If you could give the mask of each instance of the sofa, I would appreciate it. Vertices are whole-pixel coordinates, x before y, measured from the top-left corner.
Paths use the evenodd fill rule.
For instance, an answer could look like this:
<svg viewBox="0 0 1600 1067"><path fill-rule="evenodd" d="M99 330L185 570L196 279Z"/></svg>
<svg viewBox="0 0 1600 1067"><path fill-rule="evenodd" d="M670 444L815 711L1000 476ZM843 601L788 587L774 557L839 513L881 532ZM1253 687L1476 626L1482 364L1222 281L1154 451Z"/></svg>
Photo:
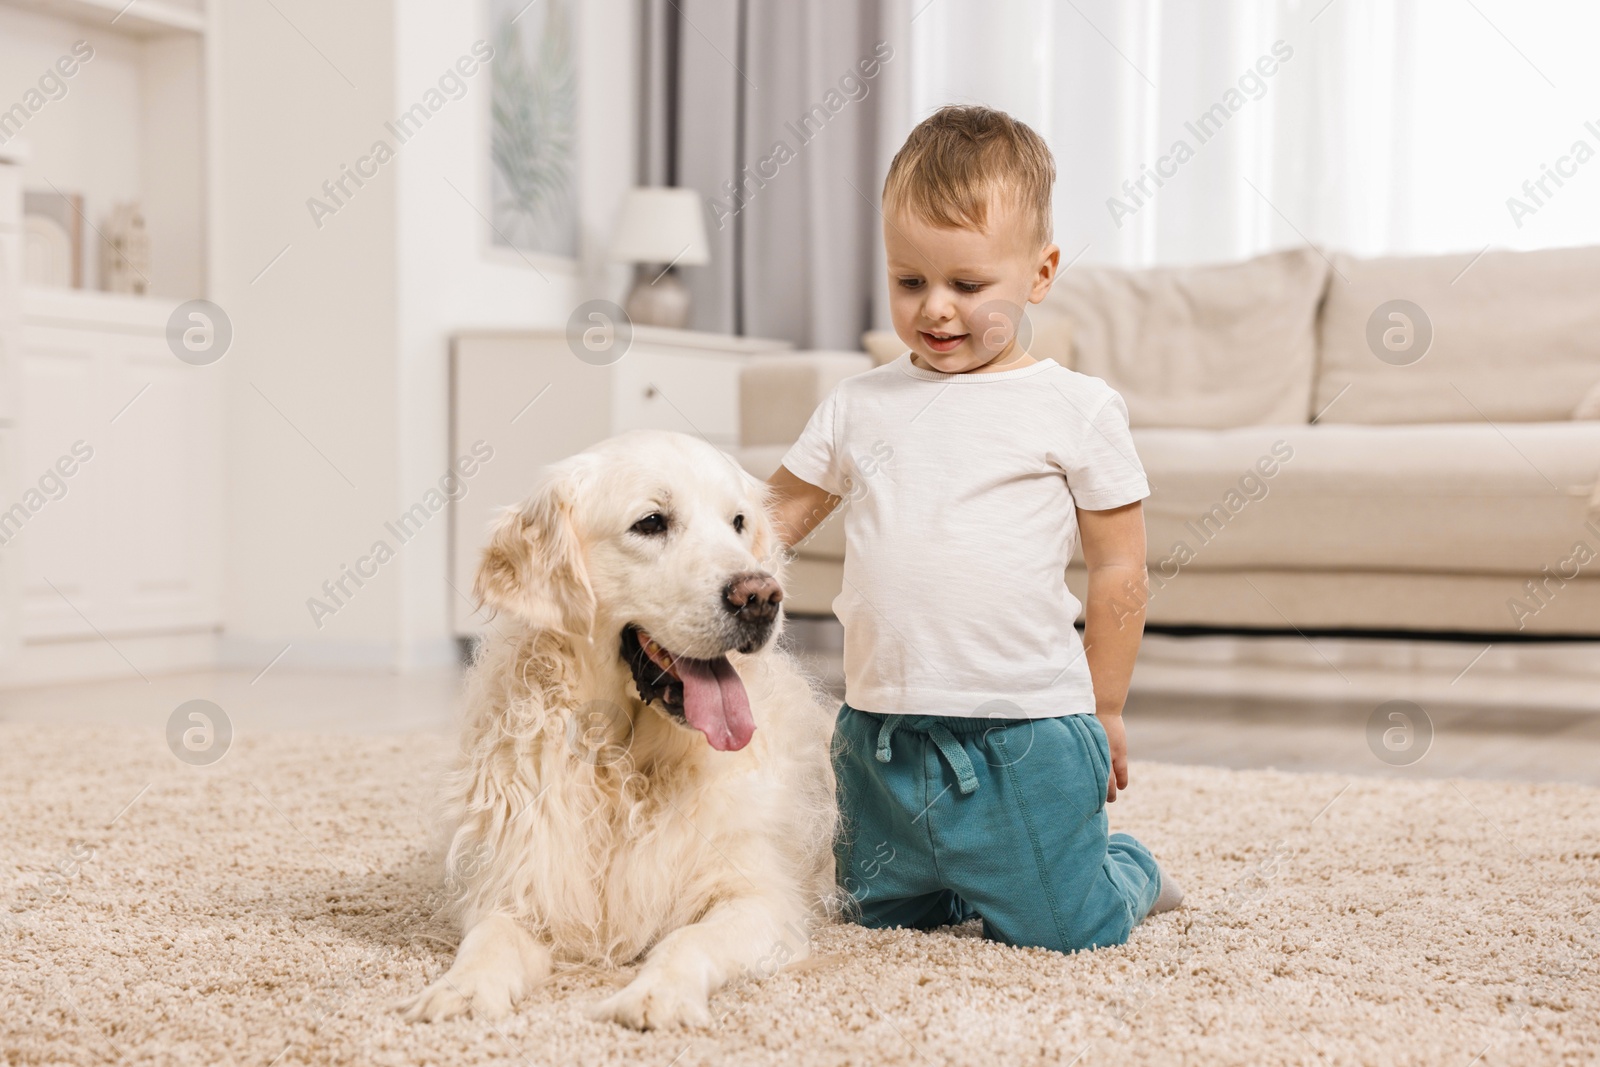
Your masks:
<svg viewBox="0 0 1600 1067"><path fill-rule="evenodd" d="M1065 273L1025 320L1030 352L1110 383L1127 401L1132 435L1152 489L1145 506L1150 584L1147 627L1247 632L1600 637L1600 248L1366 259L1306 246L1227 264L1133 270L1079 266ZM862 352L802 352L753 357L741 373L739 462L759 477L770 475L821 399L841 380L896 358L905 348L892 333L871 333ZM799 546L786 571L791 614L828 616L842 582L844 504ZM1087 583L1080 548L1063 578L1082 601Z"/></svg>

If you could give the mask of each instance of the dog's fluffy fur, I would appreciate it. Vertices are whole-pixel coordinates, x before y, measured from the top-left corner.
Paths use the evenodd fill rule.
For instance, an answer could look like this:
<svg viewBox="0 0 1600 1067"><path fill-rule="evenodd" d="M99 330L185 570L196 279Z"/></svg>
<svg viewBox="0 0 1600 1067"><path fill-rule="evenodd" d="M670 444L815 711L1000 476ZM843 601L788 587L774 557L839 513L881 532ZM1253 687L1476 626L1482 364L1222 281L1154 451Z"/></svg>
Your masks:
<svg viewBox="0 0 1600 1067"><path fill-rule="evenodd" d="M629 985L589 1009L592 1016L642 1028L710 1022L708 997L729 980L766 975L805 955L814 924L838 913L831 846L837 815L828 749L834 715L786 653L774 647L783 617L748 619L728 601L732 581L781 579L781 548L766 510L768 487L709 444L685 435L636 430L546 468L534 494L499 520L482 560L474 591L497 612L471 667L461 755L444 789L452 836L446 866L464 939L449 971L402 1007L411 1020L502 1015L561 963L621 966L648 953ZM710 661L725 654L743 681L756 729L742 749L719 751L686 719L671 676L652 670L655 699L646 704L635 629L642 629L672 656Z"/></svg>

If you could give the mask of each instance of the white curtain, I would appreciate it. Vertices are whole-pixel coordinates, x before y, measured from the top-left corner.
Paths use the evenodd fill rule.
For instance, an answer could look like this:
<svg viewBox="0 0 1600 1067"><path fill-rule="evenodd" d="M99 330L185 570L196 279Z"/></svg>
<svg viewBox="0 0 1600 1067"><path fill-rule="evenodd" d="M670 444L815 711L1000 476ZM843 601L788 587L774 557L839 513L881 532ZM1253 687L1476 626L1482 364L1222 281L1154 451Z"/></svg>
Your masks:
<svg viewBox="0 0 1600 1067"><path fill-rule="evenodd" d="M908 125L947 102L980 102L1011 111L1044 134L1057 159L1056 238L1064 259L1132 266L1230 260L1307 241L1364 255L1476 251L1487 246L1522 249L1600 243L1600 67L1592 53L1600 38L1600 5L1588 0L1236 0L932 0L912 20Z"/></svg>
<svg viewBox="0 0 1600 1067"><path fill-rule="evenodd" d="M905 95L907 0L643 0L645 39L643 181L697 189L705 202L713 262L685 271L694 299L693 328L789 340L803 347L856 349L871 321L873 289L882 287L877 198L888 155L909 127L884 122L910 114Z"/></svg>

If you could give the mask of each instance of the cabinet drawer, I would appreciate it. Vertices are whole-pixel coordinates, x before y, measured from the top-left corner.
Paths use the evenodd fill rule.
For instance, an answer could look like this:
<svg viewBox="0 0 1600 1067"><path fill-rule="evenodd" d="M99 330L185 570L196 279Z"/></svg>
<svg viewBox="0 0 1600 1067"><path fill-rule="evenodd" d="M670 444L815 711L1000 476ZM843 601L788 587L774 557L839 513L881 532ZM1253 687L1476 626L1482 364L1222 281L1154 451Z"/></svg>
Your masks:
<svg viewBox="0 0 1600 1067"><path fill-rule="evenodd" d="M719 446L732 447L738 443L738 385L740 356L686 354L678 352L636 348L617 364L614 383L615 431L643 428L668 430L703 436Z"/></svg>

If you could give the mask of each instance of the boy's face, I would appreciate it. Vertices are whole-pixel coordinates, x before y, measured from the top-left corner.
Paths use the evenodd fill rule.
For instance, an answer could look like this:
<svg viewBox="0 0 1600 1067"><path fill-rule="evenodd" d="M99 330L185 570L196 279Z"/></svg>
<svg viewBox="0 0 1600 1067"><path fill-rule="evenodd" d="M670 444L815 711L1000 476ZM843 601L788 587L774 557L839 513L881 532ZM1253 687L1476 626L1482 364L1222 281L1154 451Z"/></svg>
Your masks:
<svg viewBox="0 0 1600 1067"><path fill-rule="evenodd" d="M996 197L989 204L986 230L937 227L897 204L886 213L884 230L892 320L898 337L912 350L915 365L943 373L991 372L1016 368L1038 362L1015 343L1024 305L1041 301L1053 282L1060 254L1056 244L1035 245L1029 224L1009 198Z"/></svg>

